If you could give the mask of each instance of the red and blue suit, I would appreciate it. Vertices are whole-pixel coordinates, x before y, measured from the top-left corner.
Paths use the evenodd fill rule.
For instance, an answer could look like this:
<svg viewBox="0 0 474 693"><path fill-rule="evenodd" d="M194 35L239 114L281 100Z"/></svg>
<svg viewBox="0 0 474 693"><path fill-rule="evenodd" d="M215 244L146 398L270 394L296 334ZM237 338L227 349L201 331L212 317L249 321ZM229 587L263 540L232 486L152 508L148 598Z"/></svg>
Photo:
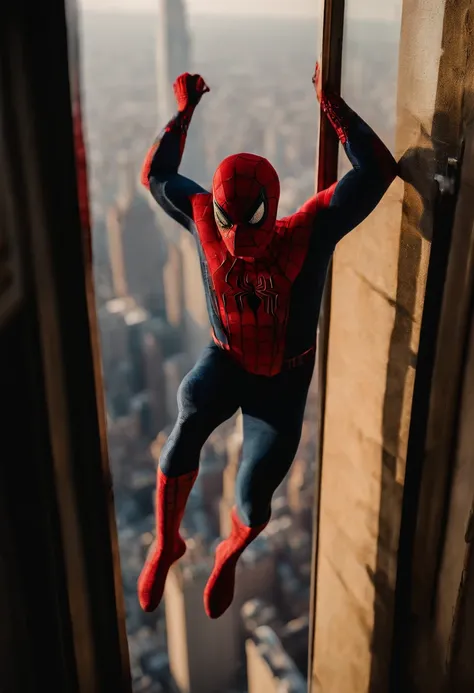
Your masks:
<svg viewBox="0 0 474 693"><path fill-rule="evenodd" d="M185 553L185 544L178 532L188 496L197 477L201 447L214 429L240 409L243 417L243 441L242 458L236 482L236 505L232 513L232 532L217 548L214 567L204 593L205 610L211 618L217 618L232 604L236 562L246 547L259 535L270 519L272 496L291 466L299 444L307 395L314 367L317 323L328 266L337 243L372 212L397 174L397 163L379 138L340 97L328 93L318 94L322 109L334 127L353 168L339 182L312 197L294 214L277 220L280 187L277 173L267 160L250 152L229 156L216 168L210 193L178 172L193 111L208 88L200 75L181 74L174 86L179 111L155 141L143 165L142 180L160 206L196 238L213 339L189 374L184 379L178 391L179 416L163 450L157 473L156 514L156 538L138 582L140 604L147 612L155 609L162 597L166 577L171 564Z"/></svg>

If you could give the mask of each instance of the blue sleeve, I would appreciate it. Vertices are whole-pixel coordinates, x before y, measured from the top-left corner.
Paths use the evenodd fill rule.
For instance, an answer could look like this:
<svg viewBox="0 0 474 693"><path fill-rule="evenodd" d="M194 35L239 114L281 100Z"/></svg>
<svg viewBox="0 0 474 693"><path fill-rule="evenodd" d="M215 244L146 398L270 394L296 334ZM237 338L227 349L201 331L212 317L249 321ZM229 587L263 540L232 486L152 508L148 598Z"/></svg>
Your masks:
<svg viewBox="0 0 474 693"><path fill-rule="evenodd" d="M398 165L389 151L372 129L339 97L332 96L322 99L322 107L333 126L353 167L332 189L328 201L328 206L323 213L332 242L336 243L359 224L374 210L397 175Z"/></svg>
<svg viewBox="0 0 474 693"><path fill-rule="evenodd" d="M154 198L166 213L192 233L193 225L193 215L190 197L198 193L207 192L196 183L178 173L184 149L188 129L192 115L193 109L177 113L156 139L146 156L142 169L141 182L150 191Z"/></svg>
<svg viewBox="0 0 474 693"><path fill-rule="evenodd" d="M171 217L189 231L193 232L194 224L192 206L190 197L198 193L205 193L206 191L193 181L177 173L171 173L169 174L151 175L149 181L149 189L154 198L163 210Z"/></svg>

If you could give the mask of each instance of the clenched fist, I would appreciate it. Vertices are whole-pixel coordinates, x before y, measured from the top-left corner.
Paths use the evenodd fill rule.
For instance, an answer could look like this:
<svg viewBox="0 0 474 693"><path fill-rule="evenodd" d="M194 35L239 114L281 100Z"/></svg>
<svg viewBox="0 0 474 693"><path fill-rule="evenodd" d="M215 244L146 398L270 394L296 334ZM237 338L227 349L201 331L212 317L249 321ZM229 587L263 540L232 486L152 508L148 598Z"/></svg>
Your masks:
<svg viewBox="0 0 474 693"><path fill-rule="evenodd" d="M314 75L313 73L312 81L316 94L318 101L321 102L322 94L323 90L322 89L322 75L321 66L318 60L315 66Z"/></svg>
<svg viewBox="0 0 474 693"><path fill-rule="evenodd" d="M174 92L178 108L181 113L190 107L194 107L197 105L204 94L210 91L201 75L196 74L182 73L176 80L173 85Z"/></svg>

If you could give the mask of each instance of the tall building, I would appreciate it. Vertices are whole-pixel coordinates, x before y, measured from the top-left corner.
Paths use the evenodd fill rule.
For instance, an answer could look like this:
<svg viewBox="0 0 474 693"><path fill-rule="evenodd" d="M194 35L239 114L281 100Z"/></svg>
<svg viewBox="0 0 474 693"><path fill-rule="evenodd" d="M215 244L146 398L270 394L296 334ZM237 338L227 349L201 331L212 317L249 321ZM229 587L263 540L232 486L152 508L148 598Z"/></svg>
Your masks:
<svg viewBox="0 0 474 693"><path fill-rule="evenodd" d="M288 505L294 515L298 515L302 509L302 493L305 488L305 475L306 461L302 459L296 459L293 464L288 477L287 489Z"/></svg>
<svg viewBox="0 0 474 693"><path fill-rule="evenodd" d="M238 664L238 643L234 612L231 608L218 620L210 620L205 614L203 604L203 591L212 566L208 560L202 559L191 565L182 562L173 566L168 576L165 593L165 601L169 659L171 672L179 693L221 693L230 688L235 677Z"/></svg>
<svg viewBox="0 0 474 693"><path fill-rule="evenodd" d="M182 327L184 318L184 297L183 258L180 250L176 243L168 242L167 262L163 270L163 278L167 318L170 325L177 328Z"/></svg>
<svg viewBox="0 0 474 693"><path fill-rule="evenodd" d="M106 302L101 308L99 312L99 318L101 333L101 339L103 367L106 376L111 371L128 358L128 343L127 328L125 316L128 312L136 308L136 303L129 297L125 296L118 298L118 297Z"/></svg>
<svg viewBox="0 0 474 693"><path fill-rule="evenodd" d="M252 599L266 600L271 603L275 602L276 592L276 580L277 572L276 568L277 556L264 536L261 536L246 549L237 564L235 594L233 606L240 633L245 628L241 618L241 611L244 604Z"/></svg>
<svg viewBox="0 0 474 693"><path fill-rule="evenodd" d="M119 193L116 204L108 213L107 226L112 277L115 296L122 298L129 295L153 314L165 317L166 313L163 280L163 269L167 260L167 250L163 235L157 225L156 216L145 197L138 189L135 173L127 155L123 154L118 157L119 177Z"/></svg>
<svg viewBox="0 0 474 693"><path fill-rule="evenodd" d="M186 348L190 356L195 359L209 340L209 323L201 275L201 270L194 239L175 222L166 215L158 208L156 213L170 243L174 244L172 254L179 254L182 260L179 264L182 269L183 283L179 290L183 292L183 304L176 300L176 281L167 274L166 291L171 294L167 297L167 303L172 303L174 319L184 318L182 324ZM176 110L172 86L177 76L184 72L192 72L192 56L190 36L187 23L186 8L183 0L159 0L158 7L157 52L157 83L158 117L157 130L165 126ZM209 184L209 174L206 161L203 132L199 108L195 112L190 128L180 171L206 188ZM176 267L176 259L172 262Z"/></svg>
<svg viewBox="0 0 474 693"><path fill-rule="evenodd" d="M280 172L284 171L286 167L285 142L282 131L282 127L276 118L272 122L268 123L267 127L265 128L263 140L264 155L272 164L277 171Z"/></svg>
<svg viewBox="0 0 474 693"><path fill-rule="evenodd" d="M145 383L149 401L149 409L151 420L150 432L154 432L161 431L168 421L168 414L166 404L167 400L166 395L166 384L163 365L163 352L159 341L153 333L146 331L143 337L142 350L142 354L144 362L144 369Z"/></svg>
<svg viewBox="0 0 474 693"><path fill-rule="evenodd" d="M109 410L113 418L130 415L133 411L140 422L139 432L146 439L153 439L169 420L166 404L166 391L162 347L159 337L153 329L153 322L147 312L130 297L112 299L103 305L100 314L103 370Z"/></svg>
<svg viewBox="0 0 474 693"><path fill-rule="evenodd" d="M178 75L190 70L191 56L191 49L189 33L187 27L185 7L183 0L158 0L157 51L157 78L158 100L158 117L160 122L165 124L175 109L175 102L172 87L173 82Z"/></svg>
<svg viewBox="0 0 474 693"><path fill-rule="evenodd" d="M336 249L329 309L322 324L325 353L323 426L317 560L314 565L312 670L324 693L364 693L368 691L474 691L474 566L472 508L474 471L473 440L474 365L472 264L474 167L474 67L472 51L474 16L460 3L420 3L396 0L387 4L395 20L377 30L375 22L360 22L351 11L328 28L325 43L331 52L339 42L343 25L341 94L389 144L396 143L395 158L401 157L402 178L396 179L375 211ZM360 2L357 6L371 17L372 3ZM338 162L326 155L323 168L327 171ZM359 55L361 75L351 73ZM391 105L387 116L383 102Z"/></svg>
<svg viewBox="0 0 474 693"><path fill-rule="evenodd" d="M106 222L106 234L108 242L108 252L110 264L113 294L115 298L120 299L125 298L128 294L128 289L126 277L123 250L120 213L118 207L114 206L107 211Z"/></svg>
<svg viewBox="0 0 474 693"><path fill-rule="evenodd" d="M311 465L308 464L307 457L308 453L313 451L308 445L308 449L304 450L303 454L295 460L288 476L287 485L286 489L288 506L291 512L293 520L298 528L311 532L312 528L314 504L314 471Z"/></svg>
<svg viewBox="0 0 474 693"><path fill-rule="evenodd" d="M182 0L158 0L157 57L157 68L158 128L164 127L176 110L175 100L172 87L176 77L185 72L193 72L192 50L186 11L186 3ZM182 168L184 174L192 178L204 186L208 184L206 160L204 147L203 134L199 109L197 109L193 118L183 159Z"/></svg>
<svg viewBox="0 0 474 693"><path fill-rule="evenodd" d="M232 508L235 503L235 485L241 454L243 439L242 416L239 412L236 421L235 431L228 437L227 444L227 464L223 473L223 488L222 497L220 501L220 533L222 537L229 536L231 529L231 514Z"/></svg>
<svg viewBox="0 0 474 693"><path fill-rule="evenodd" d="M177 392L180 384L187 371L189 370L189 359L187 354L182 353L178 353L173 356L165 360L163 366L165 382L166 400L166 408L171 420L175 420L178 415Z"/></svg>
<svg viewBox="0 0 474 693"><path fill-rule="evenodd" d="M247 640L246 645L247 663L248 693L305 693L307 689L306 682L294 663L283 647L281 642L274 631L269 626L260 626L254 633L252 639Z"/></svg>
<svg viewBox="0 0 474 693"><path fill-rule="evenodd" d="M210 340L210 328L202 280L201 269L195 241L187 231L181 231L181 238L180 247L183 261L184 291L184 339L185 347L190 356L195 359Z"/></svg>

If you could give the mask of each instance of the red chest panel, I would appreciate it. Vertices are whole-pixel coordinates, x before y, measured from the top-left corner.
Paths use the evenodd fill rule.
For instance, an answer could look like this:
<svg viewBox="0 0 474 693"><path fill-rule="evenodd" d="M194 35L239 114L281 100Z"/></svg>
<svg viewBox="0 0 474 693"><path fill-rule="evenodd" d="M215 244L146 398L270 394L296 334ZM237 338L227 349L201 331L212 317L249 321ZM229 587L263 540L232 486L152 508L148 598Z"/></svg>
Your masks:
<svg viewBox="0 0 474 693"><path fill-rule="evenodd" d="M233 257L227 250L220 236L215 222L211 195L200 194L192 198L194 217L198 235L207 263L218 306L218 310L223 329L228 338L228 349L236 360L248 371L256 374L270 376L280 372L283 362L292 285L299 273L306 258L311 230L311 216L304 213L297 213L278 222L275 229L275 238L270 247L268 257L250 262Z"/></svg>

